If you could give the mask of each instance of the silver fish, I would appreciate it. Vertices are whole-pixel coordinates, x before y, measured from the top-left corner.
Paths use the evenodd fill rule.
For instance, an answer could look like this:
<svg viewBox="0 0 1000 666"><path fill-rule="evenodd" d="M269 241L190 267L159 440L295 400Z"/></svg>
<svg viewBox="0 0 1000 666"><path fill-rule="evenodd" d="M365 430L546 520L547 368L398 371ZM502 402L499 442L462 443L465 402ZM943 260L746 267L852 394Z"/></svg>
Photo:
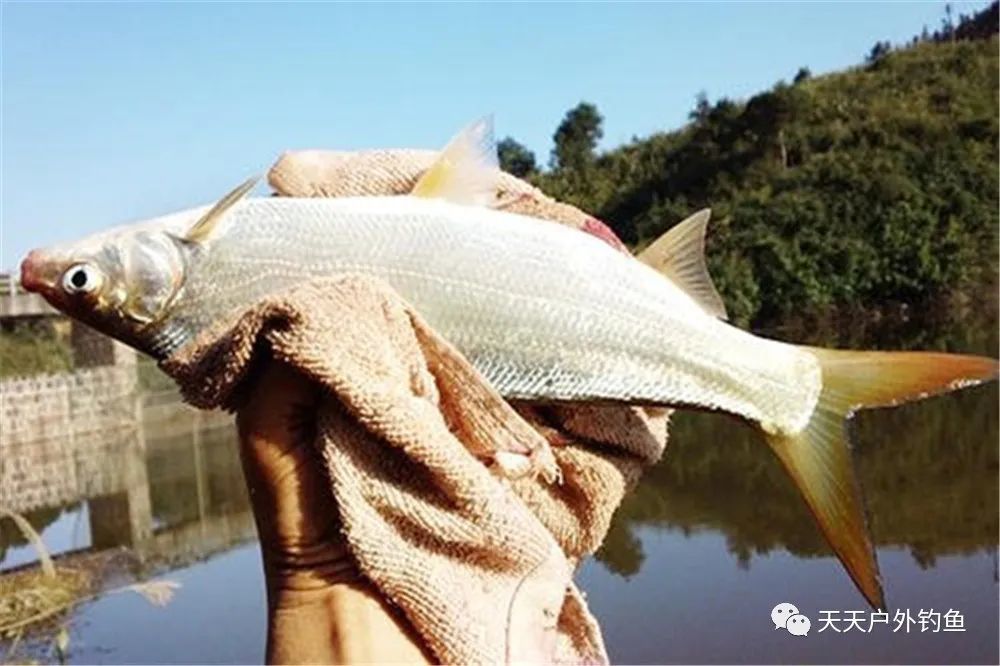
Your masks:
<svg viewBox="0 0 1000 666"><path fill-rule="evenodd" d="M689 219L651 247L644 259L664 265L671 279L586 233L483 206L492 199L489 128L479 123L455 138L417 184L411 196L328 199L245 198L253 183L242 185L211 208L191 209L144 224L113 230L69 245L31 253L22 266L22 282L61 310L157 358L167 357L204 329L249 307L262 297L315 277L356 274L385 280L472 363L504 397L543 401L595 401L708 409L738 415L758 427L792 476L833 548L870 604L885 607L874 554L867 532L861 496L853 475L844 422L857 408L890 405L996 377L998 363L988 358L930 353L851 352L800 347L756 336L723 322L724 310L707 274L702 253L706 216Z"/></svg>

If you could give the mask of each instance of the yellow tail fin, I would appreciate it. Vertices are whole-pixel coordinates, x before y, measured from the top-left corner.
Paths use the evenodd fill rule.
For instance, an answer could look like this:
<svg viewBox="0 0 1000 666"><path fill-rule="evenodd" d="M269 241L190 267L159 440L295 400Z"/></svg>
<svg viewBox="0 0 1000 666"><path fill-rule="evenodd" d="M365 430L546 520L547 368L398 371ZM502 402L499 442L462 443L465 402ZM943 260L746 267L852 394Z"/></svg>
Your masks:
<svg viewBox="0 0 1000 666"><path fill-rule="evenodd" d="M862 496L853 468L846 422L857 409L895 405L997 378L997 361L982 357L920 352L858 352L808 348L818 359L822 369L823 387L817 406L807 427L797 434L776 434L766 436L769 443L796 483L829 543L855 583L871 605L878 608L885 608L874 548L868 533Z"/></svg>

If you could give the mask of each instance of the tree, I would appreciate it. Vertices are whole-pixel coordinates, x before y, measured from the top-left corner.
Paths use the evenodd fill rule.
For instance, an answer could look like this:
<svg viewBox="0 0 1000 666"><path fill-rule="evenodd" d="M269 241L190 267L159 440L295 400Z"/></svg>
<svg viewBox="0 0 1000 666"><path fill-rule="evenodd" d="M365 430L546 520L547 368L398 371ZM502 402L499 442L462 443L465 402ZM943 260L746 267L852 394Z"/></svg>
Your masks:
<svg viewBox="0 0 1000 666"><path fill-rule="evenodd" d="M998 24L1000 24L1000 3L994 1L990 6L971 16L961 16L957 26L954 31L954 38L959 40L990 39L993 35L997 34Z"/></svg>
<svg viewBox="0 0 1000 666"><path fill-rule="evenodd" d="M702 121L707 119L712 109L712 105L710 103L706 92L703 90L697 93L695 107L689 114L689 119L693 121Z"/></svg>
<svg viewBox="0 0 1000 666"><path fill-rule="evenodd" d="M602 125L603 118L595 105L585 102L581 102L567 113L554 134L555 146L552 153L552 161L554 168L581 171L594 161L594 152L598 142L603 135Z"/></svg>
<svg viewBox="0 0 1000 666"><path fill-rule="evenodd" d="M793 80L793 84L798 84L811 78L811 72L808 67L801 67L796 74Z"/></svg>
<svg viewBox="0 0 1000 666"><path fill-rule="evenodd" d="M891 44L887 41L879 41L874 44L867 57L866 61L870 64L876 63L891 51Z"/></svg>
<svg viewBox="0 0 1000 666"><path fill-rule="evenodd" d="M534 154L523 145L511 137L506 137L497 144L498 160L501 169L519 178L523 178L537 171L536 159Z"/></svg>
<svg viewBox="0 0 1000 666"><path fill-rule="evenodd" d="M945 5L945 16L942 20L942 31L944 38L950 41L955 41L955 22L954 22L952 5L949 3Z"/></svg>
<svg viewBox="0 0 1000 666"><path fill-rule="evenodd" d="M789 86L781 82L770 91L757 95L749 100L742 117L746 127L757 139L761 148L768 152L773 149L774 153L782 167L788 167L788 151L784 130L791 120L797 116L806 104L805 98L806 94L799 88Z"/></svg>

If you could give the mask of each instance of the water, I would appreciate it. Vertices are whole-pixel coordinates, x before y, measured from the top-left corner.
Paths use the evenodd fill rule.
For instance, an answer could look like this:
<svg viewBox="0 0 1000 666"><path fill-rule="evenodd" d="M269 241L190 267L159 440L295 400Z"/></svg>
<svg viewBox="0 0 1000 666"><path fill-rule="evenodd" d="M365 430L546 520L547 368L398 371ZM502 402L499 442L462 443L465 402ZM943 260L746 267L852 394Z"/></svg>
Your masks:
<svg viewBox="0 0 1000 666"><path fill-rule="evenodd" d="M872 615L819 534L799 497L768 450L746 426L722 416L686 413L675 416L668 452L621 507L603 550L582 565L577 578L603 628L610 655L618 663L720 663L798 662L821 663L998 663L998 393L993 384L893 410L863 413L855 421L858 468L866 493L890 610L886 624L839 634L820 621L822 611L855 612L867 628ZM88 562L100 594L14 646L19 657L55 661L52 639L60 625L69 629L68 661L75 663L254 663L263 659L265 616L262 570L231 425L225 416L199 415L179 404L170 391L149 391L147 381L127 401L119 416L136 420L112 433L74 433L74 459L62 461L55 452L68 449L64 440L37 438L11 450L22 456L47 454L23 468L50 467L38 496L61 498L55 505L30 507L25 513L51 550L68 563ZM865 331L865 343L877 346L954 348L996 354L995 323L975 329L962 327L963 339L929 340L922 334L881 337ZM36 560L35 551L8 521L0 522L0 577ZM915 622L921 610L961 613L964 632L921 631L918 623L893 631L907 609ZM809 636L797 637L774 627L769 616L773 605L792 601L813 623ZM161 608L120 587L137 581L162 579L181 583L172 602ZM56 478L74 477L74 489L55 487ZM12 644L0 641L0 662ZM92 455L80 453L85 446L98 447Z"/></svg>

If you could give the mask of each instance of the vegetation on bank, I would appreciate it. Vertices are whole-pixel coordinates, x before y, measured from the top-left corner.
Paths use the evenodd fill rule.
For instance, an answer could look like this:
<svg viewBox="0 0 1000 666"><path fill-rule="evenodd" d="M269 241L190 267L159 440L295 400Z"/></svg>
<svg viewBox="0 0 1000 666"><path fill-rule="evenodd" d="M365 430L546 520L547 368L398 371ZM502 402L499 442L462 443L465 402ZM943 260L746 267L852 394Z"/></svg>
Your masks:
<svg viewBox="0 0 1000 666"><path fill-rule="evenodd" d="M51 327L41 323L15 325L0 332L0 378L24 376L45 373L56 373L70 370L73 365L71 352L67 343L59 338Z"/></svg>
<svg viewBox="0 0 1000 666"><path fill-rule="evenodd" d="M926 308L945 300L977 304L982 294L994 292L997 283L998 175L998 68L997 3L977 14L954 21L949 14L937 33L923 33L904 48L876 42L862 66L815 78L803 67L795 77L745 101L699 99L686 127L640 139L598 155L595 148L602 135L602 116L594 104L582 103L568 112L556 131L549 169L538 169L534 155L511 137L499 142L501 165L511 172L528 178L552 196L571 202L607 221L625 241L639 248L697 209L712 207L713 220L708 249L710 269L735 322L766 327L810 312L823 317L843 311L876 313L888 308Z"/></svg>

